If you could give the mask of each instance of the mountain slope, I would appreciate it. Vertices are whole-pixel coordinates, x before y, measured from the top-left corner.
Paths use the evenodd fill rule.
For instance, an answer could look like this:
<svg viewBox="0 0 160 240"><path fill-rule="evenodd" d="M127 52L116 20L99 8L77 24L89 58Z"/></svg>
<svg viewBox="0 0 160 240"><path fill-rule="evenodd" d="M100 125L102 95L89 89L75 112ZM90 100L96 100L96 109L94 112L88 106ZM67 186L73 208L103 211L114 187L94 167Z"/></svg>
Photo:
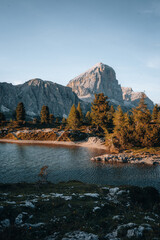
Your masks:
<svg viewBox="0 0 160 240"><path fill-rule="evenodd" d="M102 63L98 63L84 73L83 73L70 81L69 82L67 86L72 88L73 91L77 94L79 98L87 102L91 102L94 98L94 94L100 93L103 92L105 96L108 96L110 102L115 106L121 105L124 110L128 110L132 108L137 106L142 95L142 93L138 92L140 93L133 92L133 90L129 88L124 88L119 84L114 70L110 67ZM152 110L154 106L153 102L147 97L146 98L146 102L148 106L148 108Z"/></svg>
<svg viewBox="0 0 160 240"><path fill-rule="evenodd" d="M84 73L78 76L69 82L67 86L72 88L73 91L77 94L79 98L83 99L85 101L90 102L93 100L94 96L95 93L99 93L103 92L104 94L105 95L109 97L109 99L119 103L123 103L122 92L121 87L118 83L115 72L112 68L102 63L99 63L95 65L90 69Z"/></svg>
<svg viewBox="0 0 160 240"><path fill-rule="evenodd" d="M143 92L135 92L131 89L133 88L126 87L122 87L122 91L123 95L124 104L126 107L133 108L137 106L142 96ZM145 101L149 109L152 110L154 106L154 104L146 95Z"/></svg>
<svg viewBox="0 0 160 240"><path fill-rule="evenodd" d="M56 116L68 116L70 109L73 104L78 105L78 102L81 102L82 110L86 112L88 104L82 102L72 90L71 88L67 87L48 81L44 81L40 79L33 79L29 81L19 85L14 86L14 85L6 83L0 83L0 111L5 112L10 112L15 110L18 102L23 102L28 115L33 116L39 115L42 107L42 105L46 105L50 108L50 113L52 113Z"/></svg>

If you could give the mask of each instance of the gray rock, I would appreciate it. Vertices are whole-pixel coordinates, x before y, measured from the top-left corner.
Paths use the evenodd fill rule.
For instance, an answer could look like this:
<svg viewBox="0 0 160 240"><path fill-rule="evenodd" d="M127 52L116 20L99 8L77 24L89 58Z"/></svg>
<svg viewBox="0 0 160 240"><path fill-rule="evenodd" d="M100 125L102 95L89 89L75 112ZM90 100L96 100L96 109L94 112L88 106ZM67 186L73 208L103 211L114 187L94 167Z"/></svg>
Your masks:
<svg viewBox="0 0 160 240"><path fill-rule="evenodd" d="M73 240L77 240L75 239L82 240L97 240L99 239L97 235L91 233L87 233L82 231L73 231L75 232L66 233L64 238L61 240L70 240L68 239Z"/></svg>
<svg viewBox="0 0 160 240"><path fill-rule="evenodd" d="M138 106L140 100L142 96L143 92L135 92L131 89L133 88L126 87L122 87L122 91L123 95L124 105L127 107L133 108L137 106ZM152 110L154 106L154 105L153 101L146 96L145 101L149 109Z"/></svg>
<svg viewBox="0 0 160 240"><path fill-rule="evenodd" d="M110 103L115 106L122 105L120 106L124 109L122 110L128 110L135 107L139 104L139 101L142 96L142 92L135 92L130 88L121 87L121 86L116 78L116 74L113 68L102 63L98 63L91 68L87 71L81 74L75 78L70 81L69 82L67 86L72 88L73 91L77 94L79 98L87 102L92 102L94 98L94 94L100 93L104 93L105 96L108 96ZM149 109L152 110L154 106L153 102L147 97L146 98L146 102L148 106Z"/></svg>
<svg viewBox="0 0 160 240"><path fill-rule="evenodd" d="M78 96L80 98L85 101L90 102L94 99L94 94L97 93L101 93L103 92L105 96L106 96L117 105L119 105L119 103L123 103L123 100L121 87L118 83L115 72L112 68L102 63L99 63L95 65L90 69L84 73L78 76L69 82L67 86L72 88L72 89Z"/></svg>
<svg viewBox="0 0 160 240"><path fill-rule="evenodd" d="M37 115L40 115L41 109L43 105L47 105L49 107L50 113L54 114L54 116L67 117L73 104L77 106L79 101L81 103L82 111L85 112L88 110L90 105L82 102L72 90L71 88L67 87L48 81L44 81L40 79L33 79L23 84L18 85L14 85L6 83L0 83L0 111L8 114L14 111L16 107L19 102L23 102L25 107L26 112L29 116L34 117Z"/></svg>

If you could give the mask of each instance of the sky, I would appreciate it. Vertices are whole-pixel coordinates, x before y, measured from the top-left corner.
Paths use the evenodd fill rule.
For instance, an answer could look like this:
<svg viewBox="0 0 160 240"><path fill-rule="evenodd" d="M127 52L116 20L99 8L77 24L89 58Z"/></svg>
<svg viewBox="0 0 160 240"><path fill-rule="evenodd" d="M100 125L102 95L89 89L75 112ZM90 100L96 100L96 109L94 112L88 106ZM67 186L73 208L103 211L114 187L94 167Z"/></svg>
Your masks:
<svg viewBox="0 0 160 240"><path fill-rule="evenodd" d="M100 61L101 62L112 67L116 72L117 79L122 86L127 87L131 87L135 91L145 91L146 95L156 103L160 103L160 0L57 0L0 0L0 82L6 82L15 84L19 84L34 78L40 78L44 80L49 80L66 86L71 79L84 72Z"/></svg>

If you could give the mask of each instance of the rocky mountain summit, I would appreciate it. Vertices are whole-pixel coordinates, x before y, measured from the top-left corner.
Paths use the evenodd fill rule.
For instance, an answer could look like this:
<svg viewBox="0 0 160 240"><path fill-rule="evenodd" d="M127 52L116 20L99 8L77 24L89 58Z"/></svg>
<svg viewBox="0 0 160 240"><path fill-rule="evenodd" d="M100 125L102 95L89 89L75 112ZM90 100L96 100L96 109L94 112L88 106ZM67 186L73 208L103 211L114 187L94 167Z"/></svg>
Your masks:
<svg viewBox="0 0 160 240"><path fill-rule="evenodd" d="M14 85L6 83L0 83L0 111L4 112L9 114L15 110L18 103L23 102L28 115L33 117L39 115L42 107L42 105L47 105L52 113L56 116L68 116L70 109L73 104L78 105L78 102L81 102L82 110L86 113L88 104L82 102L72 90L71 88L63 86L59 84L48 81L44 81L40 79L36 78L28 81L23 84L18 85Z"/></svg>
<svg viewBox="0 0 160 240"><path fill-rule="evenodd" d="M79 98L85 101L90 102L94 99L94 94L101 93L103 92L105 96L108 96L111 102L115 103L116 105L123 104L123 100L121 87L118 83L115 72L112 68L102 63L98 63L91 68L87 71L78 76L69 82L67 86L72 88L73 91L77 94Z"/></svg>
<svg viewBox="0 0 160 240"><path fill-rule="evenodd" d="M0 83L0 111L5 113L5 114L9 115L15 111L16 107L19 102L23 102L26 110L27 115L34 117L41 114L40 113L42 105L47 105L52 113L56 116L65 117L69 114L70 109L73 104L77 106L79 101L81 104L82 110L85 114L89 110L95 94L103 92L105 96L108 96L110 103L115 106L121 105L124 110L128 110L132 108L137 106L142 95L142 92L135 92L130 88L125 88L121 86L116 78L116 74L113 68L102 63L98 63L91 68L89 70L73 79L68 83L67 87L50 81L44 81L38 78L33 79L26 82L24 84L14 85L7 83ZM150 110L152 110L154 106L153 102L146 96L146 102Z"/></svg>
<svg viewBox="0 0 160 240"><path fill-rule="evenodd" d="M123 95L124 104L126 107L133 108L137 106L141 97L142 97L143 92L134 92L132 88L126 87L122 87L122 91ZM149 109L153 109L154 105L154 104L146 95L145 101Z"/></svg>
<svg viewBox="0 0 160 240"><path fill-rule="evenodd" d="M94 99L94 94L95 94L103 92L105 96L108 96L110 102L115 106L121 105L124 110L128 110L132 108L137 106L142 95L142 92L134 92L131 88L127 88L121 87L121 86L116 78L116 74L113 68L102 63L98 63L91 68L87 71L81 74L75 78L70 81L69 82L67 86L72 88L73 91L77 94L79 98L83 100L83 101L90 102ZM148 108L152 110L154 106L153 102L146 96L146 102L148 106Z"/></svg>

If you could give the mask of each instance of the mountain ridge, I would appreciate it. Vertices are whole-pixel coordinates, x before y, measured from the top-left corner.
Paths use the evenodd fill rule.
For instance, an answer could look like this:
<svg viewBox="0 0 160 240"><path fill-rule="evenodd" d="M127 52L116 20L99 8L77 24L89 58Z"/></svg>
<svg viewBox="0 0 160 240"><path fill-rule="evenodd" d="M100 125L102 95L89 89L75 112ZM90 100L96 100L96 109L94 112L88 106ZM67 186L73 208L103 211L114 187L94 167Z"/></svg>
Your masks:
<svg viewBox="0 0 160 240"><path fill-rule="evenodd" d="M142 92L135 92L132 90L128 90L132 88L122 87L121 86L116 78L116 74L113 68L100 62L96 64L85 72L70 80L67 86L71 87L74 92L78 95L78 97L84 101L89 102L93 101L94 97L94 93L95 94L103 92L105 94L104 95L108 96L110 103L114 105L115 106L121 105L124 110L129 110L129 109L137 106L141 97L142 97ZM146 96L146 102L148 106L149 109L152 110L154 106L154 105L153 101Z"/></svg>
<svg viewBox="0 0 160 240"><path fill-rule="evenodd" d="M116 74L113 68L109 66L102 63L96 63L93 67L89 69L85 72L72 79L66 86L50 81L37 78L31 79L22 84L14 85L13 84L4 82L0 83L0 111L7 113L15 111L18 102L23 102L25 106L27 114L33 117L40 115L42 105L48 105L50 112L57 116L63 117L67 117L73 104L77 106L80 101L83 112L84 113L89 110L95 94L101 93L103 92L105 96L108 96L110 103L116 107L121 104L122 109L126 111L137 106L142 95L142 92L134 92L132 88L121 87L121 86L116 78ZM146 96L146 102L150 110L152 110L154 106L153 102Z"/></svg>

